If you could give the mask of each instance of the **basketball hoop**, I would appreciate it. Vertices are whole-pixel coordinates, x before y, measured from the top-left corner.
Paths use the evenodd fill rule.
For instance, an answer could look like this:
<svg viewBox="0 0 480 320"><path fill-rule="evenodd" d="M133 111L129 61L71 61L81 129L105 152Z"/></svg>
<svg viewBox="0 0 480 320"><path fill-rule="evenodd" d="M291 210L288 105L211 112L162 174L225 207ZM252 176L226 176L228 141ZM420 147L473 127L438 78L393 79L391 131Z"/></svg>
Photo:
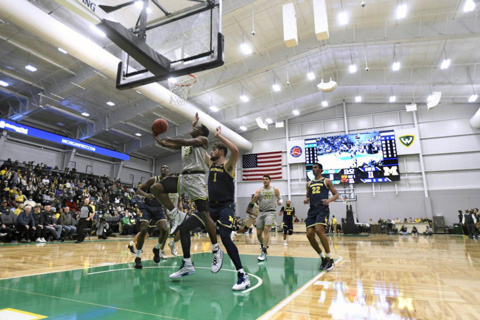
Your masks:
<svg viewBox="0 0 480 320"><path fill-rule="evenodd" d="M176 106L181 106L185 104L191 87L197 82L197 77L192 74L188 74L188 75L175 78L169 78L168 81L169 89L172 93L170 96L170 102Z"/></svg>

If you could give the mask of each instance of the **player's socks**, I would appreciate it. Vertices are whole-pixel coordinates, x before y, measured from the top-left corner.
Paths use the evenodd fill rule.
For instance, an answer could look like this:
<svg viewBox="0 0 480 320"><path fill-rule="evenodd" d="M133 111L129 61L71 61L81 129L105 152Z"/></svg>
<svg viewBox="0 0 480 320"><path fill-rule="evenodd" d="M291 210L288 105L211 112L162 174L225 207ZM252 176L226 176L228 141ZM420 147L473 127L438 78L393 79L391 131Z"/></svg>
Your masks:
<svg viewBox="0 0 480 320"><path fill-rule="evenodd" d="M215 244L213 244L213 250L212 250L214 253L218 251L219 249L219 244L217 243Z"/></svg>
<svg viewBox="0 0 480 320"><path fill-rule="evenodd" d="M242 273L245 274L245 272L243 268L237 270L238 273Z"/></svg>
<svg viewBox="0 0 480 320"><path fill-rule="evenodd" d="M327 253L326 256L329 258L331 258L331 253Z"/></svg>
<svg viewBox="0 0 480 320"><path fill-rule="evenodd" d="M136 253L136 257L139 258L141 258L141 253L142 255L143 250L139 249L137 249Z"/></svg>
<svg viewBox="0 0 480 320"><path fill-rule="evenodd" d="M183 261L186 262L184 263L189 265L192 264L191 258L184 258Z"/></svg>
<svg viewBox="0 0 480 320"><path fill-rule="evenodd" d="M157 242L157 244L155 246L156 249L160 249L161 245L161 244Z"/></svg>

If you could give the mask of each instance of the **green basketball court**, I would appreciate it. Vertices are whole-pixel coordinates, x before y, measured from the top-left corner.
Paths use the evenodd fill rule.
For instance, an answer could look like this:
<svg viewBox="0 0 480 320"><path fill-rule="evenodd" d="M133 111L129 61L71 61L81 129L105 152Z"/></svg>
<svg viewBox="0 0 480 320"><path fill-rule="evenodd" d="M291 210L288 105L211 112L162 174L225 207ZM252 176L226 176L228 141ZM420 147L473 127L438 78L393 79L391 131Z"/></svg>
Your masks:
<svg viewBox="0 0 480 320"><path fill-rule="evenodd" d="M156 265L153 261L144 261L142 270L133 269L133 264L119 264L85 269L0 280L0 318L8 314L9 319L130 319L243 319L256 319L286 298L314 277L319 275L319 259L307 258L269 256L265 263L258 263L256 255L241 255L244 268L250 275L251 287L243 292L233 292L231 288L236 280L237 275L231 260L225 255L223 269L217 274L210 273L211 253L200 253L192 256L196 269L196 274L175 281L168 278L169 274L177 270L181 263L181 257L170 258Z"/></svg>

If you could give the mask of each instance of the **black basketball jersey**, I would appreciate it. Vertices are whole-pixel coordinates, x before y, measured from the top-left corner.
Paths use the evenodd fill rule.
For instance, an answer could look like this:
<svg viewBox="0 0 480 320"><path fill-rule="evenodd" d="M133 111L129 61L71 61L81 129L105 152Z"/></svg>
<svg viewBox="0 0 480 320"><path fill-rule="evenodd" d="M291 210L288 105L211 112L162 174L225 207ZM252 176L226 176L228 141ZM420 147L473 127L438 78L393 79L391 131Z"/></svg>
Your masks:
<svg viewBox="0 0 480 320"><path fill-rule="evenodd" d="M213 204L218 203L233 202L234 196L234 178L230 174L225 168L223 162L220 166L213 163L210 167L210 171L208 179L208 183L209 201Z"/></svg>
<svg viewBox="0 0 480 320"><path fill-rule="evenodd" d="M322 202L323 199L328 199L329 194L329 190L326 184L325 183L325 179L327 179L323 177L318 180L313 180L311 181L309 186L310 194L310 206L324 206Z"/></svg>
<svg viewBox="0 0 480 320"><path fill-rule="evenodd" d="M294 207L290 207L286 206L287 207L282 207L283 213L283 221L286 222L292 222L293 220L293 215L295 212L295 211Z"/></svg>
<svg viewBox="0 0 480 320"><path fill-rule="evenodd" d="M149 206L162 206L162 204L155 198L151 200L147 198L145 198L144 201L145 204ZM154 184L159 183L161 180L161 176L155 176L154 179ZM147 190L146 192L148 192Z"/></svg>

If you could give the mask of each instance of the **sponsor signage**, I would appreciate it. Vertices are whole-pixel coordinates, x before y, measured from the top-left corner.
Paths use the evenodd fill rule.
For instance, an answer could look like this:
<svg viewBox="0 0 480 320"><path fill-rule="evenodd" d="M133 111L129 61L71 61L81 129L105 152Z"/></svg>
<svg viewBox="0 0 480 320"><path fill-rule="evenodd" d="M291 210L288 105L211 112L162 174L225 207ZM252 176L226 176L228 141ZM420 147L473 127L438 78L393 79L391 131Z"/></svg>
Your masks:
<svg viewBox="0 0 480 320"><path fill-rule="evenodd" d="M304 151L305 145L303 140L300 140L296 141L288 141L287 144L287 157L288 163L305 163L305 153Z"/></svg>
<svg viewBox="0 0 480 320"><path fill-rule="evenodd" d="M79 141L41 130L31 127L12 122L0 118L0 129L2 129L25 135L65 145L75 148L122 160L129 161L129 156L125 154L104 148Z"/></svg>

